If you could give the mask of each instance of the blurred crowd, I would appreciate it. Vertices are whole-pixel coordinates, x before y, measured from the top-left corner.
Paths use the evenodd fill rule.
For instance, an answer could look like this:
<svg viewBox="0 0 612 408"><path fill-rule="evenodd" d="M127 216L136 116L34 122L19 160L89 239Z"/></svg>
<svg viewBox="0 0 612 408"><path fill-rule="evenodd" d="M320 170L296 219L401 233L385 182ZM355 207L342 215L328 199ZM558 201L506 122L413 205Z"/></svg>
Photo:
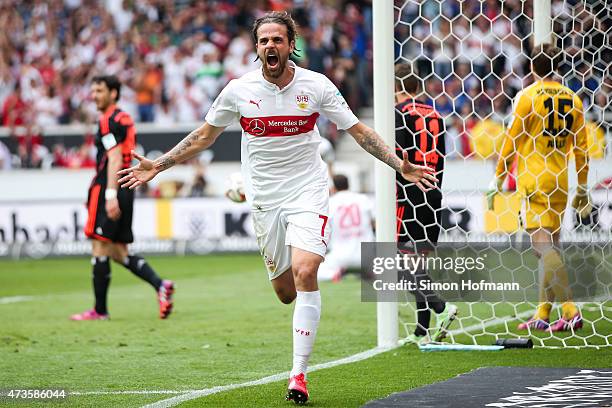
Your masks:
<svg viewBox="0 0 612 408"><path fill-rule="evenodd" d="M250 32L253 21L270 9L290 9L300 28L300 38L296 47L300 50L299 64L328 75L344 92L355 108L368 100L368 89L356 85L368 81L370 58L371 1L334 1L202 0L190 1L168 0L30 0L6 0L0 3L0 67L2 123L6 126L32 121L42 127L51 125L93 121L96 117L95 107L88 98L90 79L98 73L117 74L123 82L122 107L139 121L166 124L201 120L222 86L230 80L258 67Z"/></svg>
<svg viewBox="0 0 612 408"><path fill-rule="evenodd" d="M0 4L0 118L0 124L7 127L17 148L11 153L0 137L0 168L56 166L65 167L91 167L94 148L89 135L80 147L68 149L61 145L46 147L40 143L45 129L58 124L94 123L98 115L89 96L90 79L100 73L119 75L123 83L121 106L138 121L163 125L201 121L220 89L230 80L258 67L249 31L253 21L268 10L289 10L299 25L297 64L325 74L337 85L354 111L372 104L372 0L3 0ZM531 50L532 0L490 0L467 2L456 0L394 0L396 19L396 59L414 62L426 83L424 99L429 99L446 118L451 158L493 157L511 111L511 100L522 87L531 82L528 55ZM594 122L594 138L610 134L612 82L609 36L611 20L605 1L552 0L556 43L564 49L563 80L584 99L588 117ZM335 139L334 127L324 122L320 124L327 138Z"/></svg>
<svg viewBox="0 0 612 408"><path fill-rule="evenodd" d="M253 21L268 10L290 9L299 26L300 36L296 45L300 52L296 62L313 70L326 73L342 91L353 108L357 109L370 100L371 88L357 85L371 82L371 0L130 0L5 0L0 3L0 105L0 124L7 127L26 126L19 145L30 145L31 137L50 125L94 122L98 115L89 97L90 78L101 73L118 75L123 83L121 106L138 121L168 125L201 120L221 88L230 80L258 67L250 32ZM33 161L28 159L21 165L28 166Z"/></svg>

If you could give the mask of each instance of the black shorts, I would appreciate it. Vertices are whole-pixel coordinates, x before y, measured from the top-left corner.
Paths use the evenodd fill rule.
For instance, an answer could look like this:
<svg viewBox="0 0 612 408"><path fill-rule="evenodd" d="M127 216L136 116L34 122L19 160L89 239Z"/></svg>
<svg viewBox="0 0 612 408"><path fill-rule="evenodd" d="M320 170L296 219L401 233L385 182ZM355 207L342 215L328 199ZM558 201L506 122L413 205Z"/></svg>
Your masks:
<svg viewBox="0 0 612 408"><path fill-rule="evenodd" d="M441 217L442 196L439 191L430 191L425 193L418 189L415 191L411 189L407 192L407 201L399 202L397 206L397 237L398 243L408 243L417 245L418 248L429 249L437 244L439 238Z"/></svg>
<svg viewBox="0 0 612 408"><path fill-rule="evenodd" d="M98 184L94 184L89 188L87 205L88 211L88 219L84 231L86 236L90 238L108 242L127 243L133 242L132 223L134 196L133 190L119 188L117 198L118 198L121 215L119 219L115 221L109 219L106 212L105 205L105 186Z"/></svg>

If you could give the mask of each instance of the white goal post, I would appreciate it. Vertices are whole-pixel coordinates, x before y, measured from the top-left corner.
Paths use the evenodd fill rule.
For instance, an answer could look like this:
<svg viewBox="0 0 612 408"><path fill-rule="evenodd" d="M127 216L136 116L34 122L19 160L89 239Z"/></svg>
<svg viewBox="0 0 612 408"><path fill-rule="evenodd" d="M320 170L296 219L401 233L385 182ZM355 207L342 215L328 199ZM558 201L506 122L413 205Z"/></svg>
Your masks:
<svg viewBox="0 0 612 408"><path fill-rule="evenodd" d="M377 132L394 151L395 147L394 85L394 13L392 0L373 0L373 41L374 65L373 70L374 84L374 124ZM386 165L377 160L375 164L376 196L376 242L391 242L395 240L395 172ZM392 347L398 344L398 304L394 302L385 302L379 301L377 305L377 342L379 347Z"/></svg>

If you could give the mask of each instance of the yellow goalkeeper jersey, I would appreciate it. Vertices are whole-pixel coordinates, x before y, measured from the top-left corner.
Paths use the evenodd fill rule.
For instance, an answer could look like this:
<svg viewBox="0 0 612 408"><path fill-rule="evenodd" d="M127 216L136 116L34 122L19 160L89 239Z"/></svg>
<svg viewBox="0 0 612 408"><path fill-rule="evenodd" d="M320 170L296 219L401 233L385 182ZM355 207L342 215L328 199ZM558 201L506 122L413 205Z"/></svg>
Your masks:
<svg viewBox="0 0 612 408"><path fill-rule="evenodd" d="M505 138L496 171L496 177L505 176L510 169L516 156L518 160L517 171L517 182L519 191L532 200L547 202L566 202L568 193L568 163L572 149L575 156L579 184L586 184L588 171L588 155L587 137L582 102L578 96L568 88L557 82L548 80L539 80L516 95L513 117Z"/></svg>

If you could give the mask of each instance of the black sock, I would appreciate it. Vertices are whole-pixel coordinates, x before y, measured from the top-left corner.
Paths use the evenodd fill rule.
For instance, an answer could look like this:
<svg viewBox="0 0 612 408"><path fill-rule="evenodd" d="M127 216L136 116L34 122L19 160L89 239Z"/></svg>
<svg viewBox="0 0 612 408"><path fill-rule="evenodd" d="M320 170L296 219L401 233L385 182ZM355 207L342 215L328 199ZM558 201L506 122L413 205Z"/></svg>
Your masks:
<svg viewBox="0 0 612 408"><path fill-rule="evenodd" d="M137 276L149 283L158 291L162 284L162 280L149 265L144 258L136 255L131 255L126 258L123 263L125 267Z"/></svg>
<svg viewBox="0 0 612 408"><path fill-rule="evenodd" d="M105 256L101 257L92 257L93 271L93 283L95 299L95 309L98 314L107 314L107 294L111 276L111 271L108 257Z"/></svg>
<svg viewBox="0 0 612 408"><path fill-rule="evenodd" d="M436 297L437 301L429 302L430 307L436 314L440 314L441 313L445 310L446 304L446 303L437 296Z"/></svg>
<svg viewBox="0 0 612 408"><path fill-rule="evenodd" d="M431 312L426 302L416 301L417 313L417 325L414 332L415 336L423 336L427 334L427 329L429 328L430 318Z"/></svg>
<svg viewBox="0 0 612 408"><path fill-rule="evenodd" d="M425 271L420 270L411 275L409 271L398 271L404 279L411 279L417 289L412 292L415 297L417 312L417 326L415 330L415 335L420 336L426 335L430 325L431 309L437 314L444 312L445 306L445 302L434 292L430 290L425 290L421 289L421 281L430 281L431 279Z"/></svg>

